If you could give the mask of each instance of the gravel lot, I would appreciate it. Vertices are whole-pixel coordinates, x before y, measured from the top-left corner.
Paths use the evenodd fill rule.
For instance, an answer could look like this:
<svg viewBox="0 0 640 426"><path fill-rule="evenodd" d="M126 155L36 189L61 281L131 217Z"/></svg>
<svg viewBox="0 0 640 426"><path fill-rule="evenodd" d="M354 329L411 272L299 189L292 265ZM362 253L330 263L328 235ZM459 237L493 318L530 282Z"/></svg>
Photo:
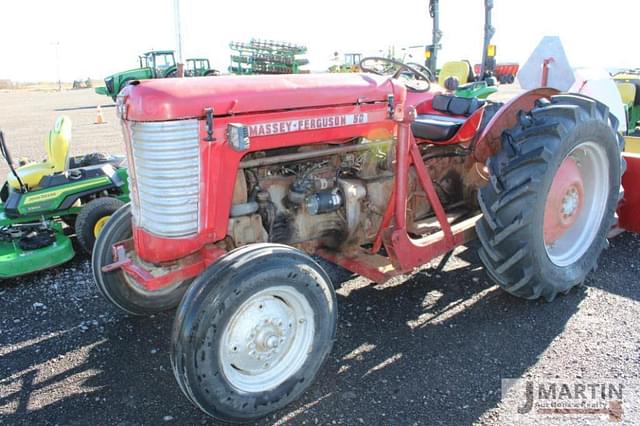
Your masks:
<svg viewBox="0 0 640 426"><path fill-rule="evenodd" d="M489 283L476 254L476 246L460 247L441 273L427 266L410 277L399 277L380 287L326 263L339 295L339 338L320 378L298 402L262 422L266 424L503 424L512 422L511 411L500 402L500 379L509 377L612 378L638 379L640 355L640 288L640 236L624 234L612 240L596 271L584 285L551 303L524 301L511 297ZM88 258L80 256L62 267L0 284L0 424L215 424L184 399L174 380L169 360L169 337L174 312L143 319L126 317L102 299L94 288ZM40 141L62 108L75 121L73 153L101 150L121 153L122 149L113 108L103 108L109 124L94 126L96 103L111 103L87 90L58 93L24 92L0 93L0 124L16 157L42 158ZM627 417L626 422L638 424L640 419Z"/></svg>

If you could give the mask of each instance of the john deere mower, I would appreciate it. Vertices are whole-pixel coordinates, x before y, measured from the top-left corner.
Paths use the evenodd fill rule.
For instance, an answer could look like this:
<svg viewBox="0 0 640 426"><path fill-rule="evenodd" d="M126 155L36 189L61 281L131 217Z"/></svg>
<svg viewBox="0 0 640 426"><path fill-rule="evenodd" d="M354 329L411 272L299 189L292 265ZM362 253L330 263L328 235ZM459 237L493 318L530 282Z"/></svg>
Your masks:
<svg viewBox="0 0 640 426"><path fill-rule="evenodd" d="M0 279L5 279L49 268L63 263L74 257L75 251L69 236L76 234L78 245L87 253L91 253L96 237L111 214L129 200L127 169L123 167L124 158L97 153L73 157L68 156L71 134L71 120L67 117L59 117L45 140L47 158L44 162L26 164L16 169L14 165L2 132L0 130L0 151L10 170L0 193Z"/></svg>
<svg viewBox="0 0 640 426"><path fill-rule="evenodd" d="M627 150L629 152L640 154L640 70L631 70L615 74L613 78L619 90L625 109L627 116L627 133L625 137Z"/></svg>

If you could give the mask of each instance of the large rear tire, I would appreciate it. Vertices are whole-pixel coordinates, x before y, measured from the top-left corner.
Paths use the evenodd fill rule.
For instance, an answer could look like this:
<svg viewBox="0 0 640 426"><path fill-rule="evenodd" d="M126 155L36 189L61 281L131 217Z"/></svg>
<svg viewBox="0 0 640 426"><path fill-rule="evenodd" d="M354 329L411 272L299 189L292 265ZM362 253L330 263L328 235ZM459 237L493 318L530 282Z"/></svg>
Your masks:
<svg viewBox="0 0 640 426"><path fill-rule="evenodd" d="M614 219L624 161L621 156L624 140L617 132L617 122L605 105L586 97L574 95L561 95L541 100L530 113L520 115L520 121L514 128L503 133L501 151L489 160L490 183L479 192L479 202L484 216L475 226L482 245L479 254L489 276L510 294L527 299L543 297L548 301L582 283L589 272L596 268L598 257L607 244L606 238Z"/></svg>
<svg viewBox="0 0 640 426"><path fill-rule="evenodd" d="M311 384L330 352L335 338L337 318L337 309L335 292L328 276L314 260L299 250L276 244L252 244L235 250L216 262L195 280L178 308L172 336L172 364L175 376L183 392L196 406L215 418L230 422L247 422L266 415L285 406L300 396Z"/></svg>
<svg viewBox="0 0 640 426"><path fill-rule="evenodd" d="M110 272L103 272L101 267L113 263L112 246L116 243L132 237L132 218L129 204L126 204L110 217L104 226L97 239L93 250L92 261L93 276L98 289L102 296L121 310L128 314L140 316L147 316L175 308L179 303L192 280L182 281L156 291L151 291L144 288L125 272L121 269Z"/></svg>

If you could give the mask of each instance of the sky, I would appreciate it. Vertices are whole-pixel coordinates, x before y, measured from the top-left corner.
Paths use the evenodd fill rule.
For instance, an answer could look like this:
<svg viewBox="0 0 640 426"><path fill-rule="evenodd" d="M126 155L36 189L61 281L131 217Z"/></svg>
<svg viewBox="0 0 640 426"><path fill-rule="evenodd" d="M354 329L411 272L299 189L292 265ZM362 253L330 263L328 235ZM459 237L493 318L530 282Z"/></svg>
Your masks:
<svg viewBox="0 0 640 426"><path fill-rule="evenodd" d="M311 70L325 70L331 63L334 53L359 52L376 55L394 45L398 53L402 47L429 44L431 40L431 20L427 11L428 0L261 0L180 0L184 57L208 56L214 68L225 70L229 64L229 41L256 38L288 41L307 45ZM60 75L63 81L90 77L97 78L137 66L137 56L148 49L175 49L174 0L1 0L0 5L0 78L18 81L57 81L56 50L58 51ZM524 62L544 35L560 35L572 67L640 67L640 55L633 55L638 46L632 42L640 10L640 0L494 0L494 23L498 62ZM482 54L483 0L440 0L442 39L441 61L467 59L478 63Z"/></svg>

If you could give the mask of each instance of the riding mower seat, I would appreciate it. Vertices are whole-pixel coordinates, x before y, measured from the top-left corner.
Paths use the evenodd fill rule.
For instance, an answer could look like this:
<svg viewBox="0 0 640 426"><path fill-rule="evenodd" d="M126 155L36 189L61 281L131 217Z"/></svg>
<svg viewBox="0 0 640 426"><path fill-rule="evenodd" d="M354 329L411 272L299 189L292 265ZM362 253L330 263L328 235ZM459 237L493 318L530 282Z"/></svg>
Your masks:
<svg viewBox="0 0 640 426"><path fill-rule="evenodd" d="M32 189L38 186L43 178L58 173L63 172L67 169L69 160L68 158L72 124L70 119L65 116L61 116L56 121L53 129L49 132L48 136L45 140L45 149L47 153L47 159L43 162L29 164L16 169L17 174L27 189ZM13 173L8 173L7 177L7 181L10 187L14 189L20 189L20 183Z"/></svg>
<svg viewBox="0 0 640 426"><path fill-rule="evenodd" d="M472 69L468 62L464 61L452 61L450 62L446 62L442 67L438 76L438 84L442 87L444 87L444 83L448 77L457 77L460 85L463 85L471 81L470 77L472 77Z"/></svg>
<svg viewBox="0 0 640 426"><path fill-rule="evenodd" d="M454 136L468 117L484 105L485 102L476 98L467 98L450 95L437 95L433 98L432 105L433 109L450 115L426 114L418 115L412 124L411 128L414 136L422 139L426 139L435 142L440 142L449 140Z"/></svg>
<svg viewBox="0 0 640 426"><path fill-rule="evenodd" d="M617 82L616 84L621 96L623 104L628 107L636 106L640 103L638 98L640 94L640 91L636 85L636 84L628 82Z"/></svg>

